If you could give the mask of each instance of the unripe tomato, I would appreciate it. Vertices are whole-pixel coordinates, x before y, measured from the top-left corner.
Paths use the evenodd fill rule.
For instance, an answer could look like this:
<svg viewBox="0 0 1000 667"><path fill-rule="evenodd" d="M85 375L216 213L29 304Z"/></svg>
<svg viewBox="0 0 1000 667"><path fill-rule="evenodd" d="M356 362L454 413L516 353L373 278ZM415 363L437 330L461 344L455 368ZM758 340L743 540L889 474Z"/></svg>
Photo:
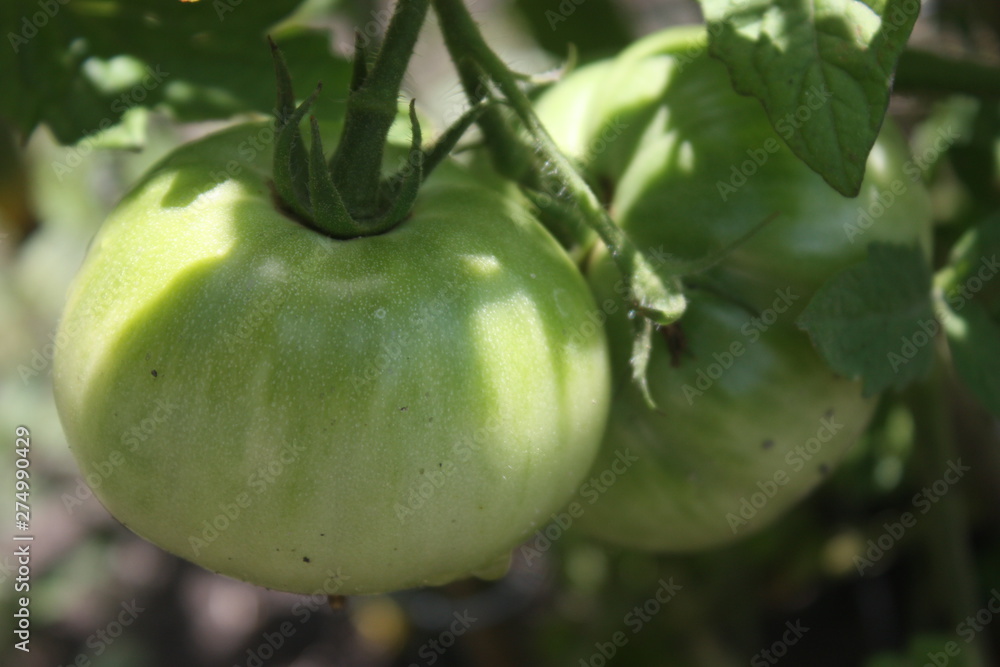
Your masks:
<svg viewBox="0 0 1000 667"><path fill-rule="evenodd" d="M862 398L860 383L836 376L789 317L792 302L787 293L774 293L771 314L755 315L719 296L692 290L684 317L661 337L655 338L647 378L656 409L651 411L627 374L630 329L624 306L609 314L608 333L618 380L604 443L590 476L616 469L616 459L624 454L638 459L587 507L578 522L582 531L618 545L660 551L691 551L725 544L766 527L820 484L831 472L869 422L877 400ZM603 248L591 268L590 280L599 304L615 303L620 297L620 278Z"/></svg>
<svg viewBox="0 0 1000 667"><path fill-rule="evenodd" d="M718 255L763 222L769 223L731 250L711 270L687 276L689 307L684 317L655 340L647 376L655 410L650 409L629 379L630 329L621 297L625 290L602 246L597 249L589 280L607 315L616 389L608 429L591 477L612 469L624 448L639 458L581 518L580 525L593 535L622 545L665 551L687 551L724 544L768 525L818 485L868 424L875 400L862 398L860 382L835 376L794 321L820 285L839 271L863 259L870 241L917 244L930 254L929 201L898 131L888 121L870 154L859 198L844 198L790 152L780 135L820 113L829 102L824 89L815 90L799 114L773 127L757 100L734 93L725 67L707 55L698 30L670 29L641 40L614 58L584 66L547 91L538 102L539 115L563 150L573 157L607 204L611 215L640 249L675 260L669 271Z"/></svg>
<svg viewBox="0 0 1000 667"><path fill-rule="evenodd" d="M440 167L422 189L409 220L385 234L343 241L332 239L279 212L270 191L270 161L268 125L250 123L184 146L154 169L118 206L100 231L72 288L61 327L68 341L55 358L55 386L58 408L71 448L96 494L115 517L143 537L206 568L267 587L311 594L339 575L336 593L372 593L446 581L493 568L506 560L508 551L570 497L594 458L610 400L605 334L586 318L595 306L586 284L566 255L523 206L450 164Z"/></svg>

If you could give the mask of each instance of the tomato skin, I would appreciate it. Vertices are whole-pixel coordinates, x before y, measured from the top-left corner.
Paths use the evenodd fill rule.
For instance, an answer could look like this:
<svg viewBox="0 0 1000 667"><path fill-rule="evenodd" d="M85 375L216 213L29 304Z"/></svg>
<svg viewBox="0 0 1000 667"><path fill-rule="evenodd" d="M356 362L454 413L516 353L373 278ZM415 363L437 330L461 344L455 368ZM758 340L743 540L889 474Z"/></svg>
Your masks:
<svg viewBox="0 0 1000 667"><path fill-rule="evenodd" d="M796 328L787 307L768 327L738 305L714 295L691 289L688 309L672 332L678 349L671 351L663 337L655 338L647 377L656 409L651 411L628 376L629 325L624 307L609 315L608 330L617 382L609 422L600 454L591 471L592 478L607 470L618 472L615 461L623 456L637 458L598 498L583 499L586 509L578 524L583 532L617 545L655 551L686 552L723 545L767 527L824 480L868 424L877 400L861 398L861 383L836 376L811 345L807 336ZM590 268L589 278L599 304L619 300L617 271L602 247Z"/></svg>
<svg viewBox="0 0 1000 667"><path fill-rule="evenodd" d="M906 144L888 120L870 155L860 195L855 200L841 196L789 151L779 133L788 131L787 123L773 128L758 100L734 93L725 67L705 53L703 30L669 29L640 40L615 58L583 66L547 91L536 104L541 120L606 201L611 215L640 249L669 255L682 267L719 254L766 219L770 222L708 269L685 277L690 307L676 326L662 332L672 343L656 337L647 376L656 410L650 410L630 379L631 330L621 298L624 286L600 244L588 271L592 289L607 314L615 391L607 432L590 477L600 479L627 455L639 458L598 498L582 498L581 530L622 546L659 551L692 551L726 544L768 526L819 484L868 425L876 400L861 397L861 383L833 375L794 320L824 281L865 257L867 244L877 241L919 245L930 255L929 197L908 167ZM817 92L815 115L827 103Z"/></svg>
<svg viewBox="0 0 1000 667"><path fill-rule="evenodd" d="M776 288L791 288L806 299L834 273L865 258L866 246L873 241L920 245L929 256L931 237L929 198L909 158L905 141L888 118L868 160L865 178L858 198L843 198L794 155L781 137L808 119L783 119L775 131L757 99L734 93L725 66L690 44L695 33L687 29L668 29L639 41L615 58L584 66L548 91L538 102L538 113L561 147L580 161L593 184L609 184L611 215L640 248L662 248L681 262L694 262L725 249L764 220L772 221L724 258L721 278L740 285L749 280L761 288L756 295L765 298ZM809 115L816 118L830 102L817 90ZM562 119L585 118L579 122L566 122Z"/></svg>
<svg viewBox="0 0 1000 667"><path fill-rule="evenodd" d="M165 549L214 571L268 587L302 593L316 593L338 573L337 594L364 594L444 582L492 567L571 495L592 462L606 417L609 389L607 349L603 330L585 325L594 303L585 282L556 243L519 204L482 185L453 165L443 165L422 190L410 219L384 235L336 242L276 212L268 185L269 154L240 155L235 147L265 126L248 124L182 147L144 179L113 213L95 240L71 291L61 327L69 342L54 361L57 405L71 448L100 501L126 526Z"/></svg>

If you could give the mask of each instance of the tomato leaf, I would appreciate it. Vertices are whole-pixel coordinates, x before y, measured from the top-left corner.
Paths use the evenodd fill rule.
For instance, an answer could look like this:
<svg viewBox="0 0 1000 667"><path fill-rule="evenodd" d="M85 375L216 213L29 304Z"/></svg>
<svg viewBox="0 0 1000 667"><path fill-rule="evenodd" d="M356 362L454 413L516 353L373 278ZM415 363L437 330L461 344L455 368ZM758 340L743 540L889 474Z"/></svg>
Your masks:
<svg viewBox="0 0 1000 667"><path fill-rule="evenodd" d="M822 355L835 371L845 376L863 378L865 396L874 395L891 387L900 388L921 377L930 369L933 358L932 336L941 328L934 314L930 297L931 273L920 249L873 242L865 260L848 268L834 276L819 289L798 320L799 327L806 330Z"/></svg>
<svg viewBox="0 0 1000 667"><path fill-rule="evenodd" d="M955 244L949 264L935 277L943 302L941 307L945 314L943 321L955 369L966 384L991 412L1000 416L1000 280L995 280L1000 269L1000 215L994 215L968 232Z"/></svg>
<svg viewBox="0 0 1000 667"><path fill-rule="evenodd" d="M327 35L295 27L275 28L275 24L289 16L302 0L274 0L264 3L238 3L233 0L186 2L151 0L109 0L105 2L40 3L32 0L16 0L2 3L0 19L8 45L0 51L0 70L4 79L0 112L27 137L39 123L48 125L61 143L70 144L118 125L124 113L133 108L161 106L183 121L222 118L247 111L271 112L275 101L275 88L265 34L270 29L289 59L300 92L310 91L321 78L335 90L348 82L349 66L344 59L331 55ZM340 107L332 101L313 111L322 117L325 109Z"/></svg>
<svg viewBox="0 0 1000 667"><path fill-rule="evenodd" d="M920 2L912 0L700 0L708 23L710 53L727 64L736 91L759 98L776 130L795 153L844 196L856 196L863 178L866 160L879 131L886 111L895 67L919 13Z"/></svg>

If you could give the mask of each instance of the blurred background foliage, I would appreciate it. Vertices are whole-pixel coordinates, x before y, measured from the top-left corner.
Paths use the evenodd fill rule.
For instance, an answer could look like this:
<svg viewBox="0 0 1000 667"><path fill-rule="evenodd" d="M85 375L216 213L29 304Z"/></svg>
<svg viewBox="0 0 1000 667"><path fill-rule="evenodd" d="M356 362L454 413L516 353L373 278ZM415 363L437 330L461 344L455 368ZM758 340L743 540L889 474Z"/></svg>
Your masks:
<svg viewBox="0 0 1000 667"><path fill-rule="evenodd" d="M953 407L956 447L973 472L946 498L967 510L968 526L949 525L949 514L934 507L898 540L883 537L936 473L921 466L918 448L921 420L900 396L885 397L874 425L829 483L775 525L732 546L697 555L661 556L621 551L586 540L567 527L515 551L511 572L499 582L460 582L446 587L348 600L344 608L330 609L325 598L276 593L207 573L148 544L117 524L91 495L67 448L52 401L50 372L55 330L68 285L105 214L144 170L178 144L230 122L270 111L274 97L265 31L284 47L301 94L322 79L327 90L316 111L327 122L338 119L355 29L377 43L390 9L388 2L319 0L204 0L194 5L163 0L3 0L0 21L6 40L0 60L0 426L12 449L16 425L27 425L32 435L31 653L13 650L16 563L11 540L0 552L1 665L218 666L592 665L678 666L783 665L898 667L969 664L963 654L947 656L944 647L962 636L944 620L956 577L967 576L984 605L1000 588L1000 448L997 422L951 377L939 397ZM470 4L490 40L516 69L531 73L557 68L574 46L581 62L616 52L638 36L669 25L701 20L694 0L478 0ZM917 155L934 138L936 126L961 123L963 138L927 170L942 247L947 247L967 222L997 211L1000 107L967 97L895 96L890 112L907 126ZM1000 6L993 0L929 0L911 43L986 62L1000 61ZM432 124L453 117L464 101L431 18L406 86ZM941 551L968 539L976 571L948 572ZM0 492L13 497L13 453L0 456ZM1000 657L999 619L981 627L985 646Z"/></svg>

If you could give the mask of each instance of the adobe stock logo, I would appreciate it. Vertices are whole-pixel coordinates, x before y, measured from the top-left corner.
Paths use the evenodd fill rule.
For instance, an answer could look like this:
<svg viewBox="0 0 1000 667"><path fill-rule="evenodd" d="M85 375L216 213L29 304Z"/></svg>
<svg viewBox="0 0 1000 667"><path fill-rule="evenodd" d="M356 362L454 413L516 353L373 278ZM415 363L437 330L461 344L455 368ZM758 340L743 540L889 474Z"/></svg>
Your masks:
<svg viewBox="0 0 1000 667"><path fill-rule="evenodd" d="M8 32L7 37L13 51L16 55L22 46L26 44L38 34L39 30L45 27L59 12L62 6L67 4L70 0L40 0L37 4L40 10L30 15L23 15L19 33Z"/></svg>

